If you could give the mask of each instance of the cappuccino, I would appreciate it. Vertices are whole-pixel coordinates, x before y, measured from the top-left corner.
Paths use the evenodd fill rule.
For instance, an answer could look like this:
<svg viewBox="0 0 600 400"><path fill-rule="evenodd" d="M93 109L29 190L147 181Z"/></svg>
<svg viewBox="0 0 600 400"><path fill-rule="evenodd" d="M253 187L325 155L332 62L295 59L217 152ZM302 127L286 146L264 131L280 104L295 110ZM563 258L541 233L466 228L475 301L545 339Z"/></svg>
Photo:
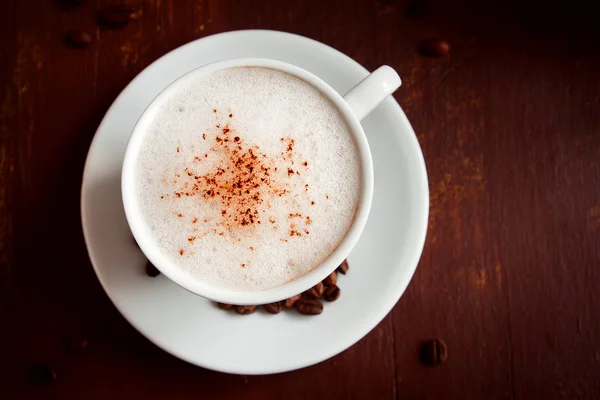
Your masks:
<svg viewBox="0 0 600 400"><path fill-rule="evenodd" d="M144 137L135 165L136 184L135 192L142 218L158 249L176 265L189 273L191 277L217 288L239 291L262 290L282 285L314 269L330 255L344 239L354 220L361 189L360 158L350 129L336 107L316 88L303 80L277 70L258 67L235 67L200 76L183 78L162 100Z"/></svg>

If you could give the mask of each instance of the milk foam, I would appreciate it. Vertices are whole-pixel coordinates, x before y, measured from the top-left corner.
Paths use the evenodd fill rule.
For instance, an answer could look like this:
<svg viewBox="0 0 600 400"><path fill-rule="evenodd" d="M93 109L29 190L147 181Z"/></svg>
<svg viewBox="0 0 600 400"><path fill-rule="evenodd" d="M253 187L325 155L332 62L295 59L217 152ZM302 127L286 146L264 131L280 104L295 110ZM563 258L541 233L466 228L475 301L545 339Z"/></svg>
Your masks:
<svg viewBox="0 0 600 400"><path fill-rule="evenodd" d="M334 105L309 83L285 73L265 68L230 68L207 76L191 78L187 84L166 97L156 113L142 144L136 166L136 195L146 225L152 233L155 243L167 257L195 278L215 287L239 291L258 290L279 286L312 270L331 254L344 238L355 217L360 191L360 164L357 147L344 120Z"/></svg>

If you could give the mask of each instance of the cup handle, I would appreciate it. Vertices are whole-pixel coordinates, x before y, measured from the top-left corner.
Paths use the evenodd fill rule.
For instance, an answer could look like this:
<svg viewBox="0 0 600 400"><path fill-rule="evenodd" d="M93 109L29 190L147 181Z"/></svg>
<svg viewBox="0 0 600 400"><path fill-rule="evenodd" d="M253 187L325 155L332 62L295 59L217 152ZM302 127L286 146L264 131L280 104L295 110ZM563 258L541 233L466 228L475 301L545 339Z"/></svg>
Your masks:
<svg viewBox="0 0 600 400"><path fill-rule="evenodd" d="M394 69L386 65L380 67L365 78L351 89L343 98L348 104L359 121L365 117L389 95L401 86L401 79Z"/></svg>

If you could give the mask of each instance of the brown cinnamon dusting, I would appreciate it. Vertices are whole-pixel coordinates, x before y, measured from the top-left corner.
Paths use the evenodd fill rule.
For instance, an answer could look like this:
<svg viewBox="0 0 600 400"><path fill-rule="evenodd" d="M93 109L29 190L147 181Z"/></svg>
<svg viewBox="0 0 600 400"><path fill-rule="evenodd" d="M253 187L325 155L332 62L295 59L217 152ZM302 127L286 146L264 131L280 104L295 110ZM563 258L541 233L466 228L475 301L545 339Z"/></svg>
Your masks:
<svg viewBox="0 0 600 400"><path fill-rule="evenodd" d="M286 166L279 174L277 164L284 160L293 165L295 156L294 149L296 143L293 138L285 137L279 138L285 149L281 154L269 155L261 152L259 147L248 144L228 123L223 126L219 123L215 124L219 131L214 137L215 145L210 148L221 161L216 170L202 175L195 172L192 168L193 163L202 162L201 156L194 156L193 161L185 171L184 182L174 193L177 198L195 196L199 196L206 201L216 203L220 208L220 219L214 222L217 229L212 229L213 233L223 237L228 232L241 229L248 229L261 223L266 216L274 229L278 229L275 218L263 214L271 208L270 199L275 196L282 198L291 198L291 187L296 187L297 183L282 179L286 176L289 178L300 175L299 171ZM292 222L288 233L290 237L299 237L310 232L306 229L298 228ZM307 226L311 223L311 217L292 212L288 214L290 219L302 218ZM210 230L199 236L189 236L188 241L192 243L206 234L210 234ZM198 217L193 217L192 224L198 222ZM308 162L303 160L302 165L307 168ZM204 132L201 137L206 140L208 136ZM304 184L305 193L310 186ZM184 250L180 249L179 253L183 256ZM209 156L205 152L204 159ZM293 198L297 198L299 194L295 194ZM239 237L232 240L240 241ZM218 113L215 108L212 113ZM176 214L181 218L183 214ZM203 222L208 223L206 217ZM281 241L288 242L287 238ZM230 112L229 117L234 117ZM311 206L316 203L311 201ZM250 247L251 252L255 249Z"/></svg>
<svg viewBox="0 0 600 400"><path fill-rule="evenodd" d="M246 227L261 223L259 212L263 208L263 204L268 197L275 195L281 197L289 193L287 185L278 182L272 174L274 161L271 157L261 152L258 146L252 146L245 144L238 134L232 138L233 131L228 124L220 129L220 134L215 137L216 148L225 160L214 172L199 176L187 167L185 171L192 183L190 187L183 186L179 191L175 192L177 196L192 196L201 195L205 200L217 202L221 207L221 221L217 224L229 231L235 228ZM287 145L288 150L293 148L293 138Z"/></svg>
<svg viewBox="0 0 600 400"><path fill-rule="evenodd" d="M180 249L179 252L180 255L183 255L184 254L184 250L182 249Z"/></svg>

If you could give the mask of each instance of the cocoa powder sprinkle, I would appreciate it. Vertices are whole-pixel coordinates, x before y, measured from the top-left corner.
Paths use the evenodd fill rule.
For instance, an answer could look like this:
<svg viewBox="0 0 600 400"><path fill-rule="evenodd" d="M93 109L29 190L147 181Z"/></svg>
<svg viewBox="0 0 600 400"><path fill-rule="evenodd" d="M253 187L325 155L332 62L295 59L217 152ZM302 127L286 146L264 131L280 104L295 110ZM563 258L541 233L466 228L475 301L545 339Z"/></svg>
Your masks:
<svg viewBox="0 0 600 400"><path fill-rule="evenodd" d="M233 130L227 125L221 129L222 135L215 138L216 147L224 162L213 172L203 175L199 175L186 167L186 175L190 178L190 182L181 186L180 191L175 192L177 197L186 196L201 196L208 201L214 201L221 206L221 221L217 224L229 231L235 228L252 226L261 223L259 211L263 211L265 200L271 196L281 196L291 193L287 188L287 183L278 182L271 174L274 169L275 159L261 152L259 147L245 144L239 135L232 137ZM289 149L290 144L286 142Z"/></svg>

